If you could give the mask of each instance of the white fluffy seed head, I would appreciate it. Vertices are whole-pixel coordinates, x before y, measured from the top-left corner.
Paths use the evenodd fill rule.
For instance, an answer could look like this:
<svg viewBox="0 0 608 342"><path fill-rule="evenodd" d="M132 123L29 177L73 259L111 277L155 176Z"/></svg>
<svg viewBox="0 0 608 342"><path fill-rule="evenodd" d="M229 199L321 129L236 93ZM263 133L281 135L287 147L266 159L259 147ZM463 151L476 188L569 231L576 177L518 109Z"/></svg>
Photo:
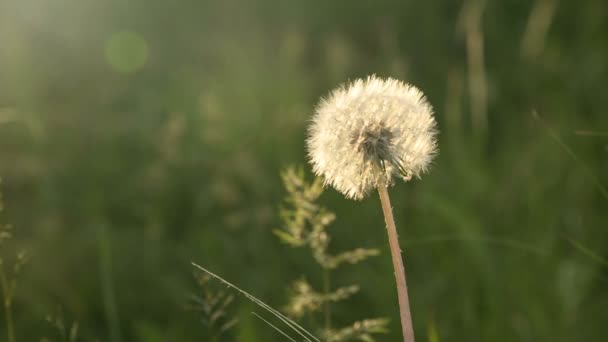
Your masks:
<svg viewBox="0 0 608 342"><path fill-rule="evenodd" d="M310 161L316 174L323 177L326 185L330 185L349 198L360 200L380 184L391 184L394 176L399 176L407 181L413 176L419 176L426 170L437 151L436 136L437 130L432 108L420 90L413 86L391 78L383 79L370 75L366 80L360 79L334 90L329 97L320 101L309 129L307 142Z"/></svg>

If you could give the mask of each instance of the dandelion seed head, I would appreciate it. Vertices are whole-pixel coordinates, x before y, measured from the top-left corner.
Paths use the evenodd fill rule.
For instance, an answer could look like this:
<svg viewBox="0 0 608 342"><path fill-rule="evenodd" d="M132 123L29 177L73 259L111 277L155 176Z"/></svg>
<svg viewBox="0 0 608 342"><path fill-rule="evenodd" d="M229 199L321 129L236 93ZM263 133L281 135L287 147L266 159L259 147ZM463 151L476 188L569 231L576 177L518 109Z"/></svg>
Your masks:
<svg viewBox="0 0 608 342"><path fill-rule="evenodd" d="M436 136L437 130L432 108L420 90L413 86L391 78L383 79L370 75L367 79L359 79L335 90L326 98L321 100L317 108L308 132L307 146L310 161L316 174L323 177L326 185L330 185L349 198L360 200L380 184L391 185L395 176L408 180L419 176L426 171L437 151Z"/></svg>

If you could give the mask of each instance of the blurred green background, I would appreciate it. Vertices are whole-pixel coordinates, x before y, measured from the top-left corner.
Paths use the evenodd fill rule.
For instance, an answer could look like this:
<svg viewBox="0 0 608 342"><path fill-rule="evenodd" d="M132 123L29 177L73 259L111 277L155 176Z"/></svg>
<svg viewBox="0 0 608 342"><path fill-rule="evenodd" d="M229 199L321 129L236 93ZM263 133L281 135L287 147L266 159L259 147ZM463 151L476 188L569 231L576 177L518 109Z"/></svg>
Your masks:
<svg viewBox="0 0 608 342"><path fill-rule="evenodd" d="M66 322L77 321L81 341L208 341L197 314L186 309L188 295L200 291L192 275L191 260L210 268L278 308L286 303L288 285L301 275L316 281L320 276L312 258L279 242L271 231L280 226L278 210L285 194L279 174L289 164L305 164L306 125L319 98L343 82L374 73L397 78L419 85L435 108L440 130L440 153L429 173L419 180L395 186L391 192L404 252L416 333L419 341L601 341L608 336L608 131L608 4L605 0L463 1L308 1L274 0L177 1L5 0L0 3L0 174L5 207L0 222L14 224L15 238L1 247L3 256L25 248L31 258L19 276L14 307L17 341L36 341L57 335L45 318L60 311ZM378 247L382 256L336 273L336 284L360 283L362 292L337 307L335 323L382 315L392 318L390 334L378 336L378 341L399 341L400 331L394 281L379 203L375 195L361 202L348 201L330 188L321 203L337 213L332 248ZM224 341L281 341L286 340L249 313L257 308L240 296L232 308L241 321ZM1 314L0 339L5 340L7 327Z"/></svg>

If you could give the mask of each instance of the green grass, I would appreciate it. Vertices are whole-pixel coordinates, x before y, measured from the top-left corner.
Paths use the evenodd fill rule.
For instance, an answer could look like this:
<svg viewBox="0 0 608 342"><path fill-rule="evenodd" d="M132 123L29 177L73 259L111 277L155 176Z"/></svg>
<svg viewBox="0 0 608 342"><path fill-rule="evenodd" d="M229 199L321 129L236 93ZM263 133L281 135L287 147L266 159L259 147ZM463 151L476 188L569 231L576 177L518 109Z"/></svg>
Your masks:
<svg viewBox="0 0 608 342"><path fill-rule="evenodd" d="M57 334L45 318L61 306L66 330L77 321L79 341L205 341L208 335L197 314L186 309L189 295L199 290L189 262L196 261L279 309L287 300L286 286L305 273L314 284L322 284L322 274L308 254L282 245L271 231L280 225L279 206L285 194L279 173L287 165L305 163L305 128L319 98L342 82L373 73L402 79L420 87L434 106L439 126L439 155L425 179L390 189L406 263L415 330L419 341L598 341L608 334L606 277L608 204L608 127L606 81L608 76L607 21L608 4L603 0L575 2L541 0L532 2L478 1L278 1L150 1L90 3L69 1L37 2L10 0L0 4L0 173L5 207L0 222L13 224L13 238L0 251L5 256L25 248L31 257L19 276L12 307L16 341L37 341ZM318 202L336 213L330 253L361 245L379 247L382 256L334 273L332 284L359 284L365 291L332 308L332 324L340 327L363 317L391 317L390 332L377 341L396 341L400 335L394 288L380 209L375 198L358 202L345 201L334 190L327 190ZM262 342L280 340L275 331L250 313L252 304L240 299L233 304L239 323L227 341ZM133 32L146 55L135 68L116 69L106 59L107 42L121 32ZM120 48L112 48L112 60L128 61L134 56ZM471 80L483 76L484 91L471 93ZM0 340L8 337L4 312L0 316ZM98 240L99 226L104 225L107 240Z"/></svg>

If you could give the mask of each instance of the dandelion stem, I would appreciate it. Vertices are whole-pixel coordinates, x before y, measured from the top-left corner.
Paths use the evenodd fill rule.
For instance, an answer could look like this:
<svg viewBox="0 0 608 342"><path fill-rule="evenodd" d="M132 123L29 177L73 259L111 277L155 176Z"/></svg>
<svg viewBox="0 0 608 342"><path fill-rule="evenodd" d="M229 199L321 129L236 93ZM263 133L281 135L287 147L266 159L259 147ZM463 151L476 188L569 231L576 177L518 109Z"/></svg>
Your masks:
<svg viewBox="0 0 608 342"><path fill-rule="evenodd" d="M408 294L404 265L401 255L401 250L399 245L397 232L387 187L385 184L378 184L378 190L380 199L386 224L390 248L395 275L397 288L401 322L404 340L404 342L415 342Z"/></svg>

